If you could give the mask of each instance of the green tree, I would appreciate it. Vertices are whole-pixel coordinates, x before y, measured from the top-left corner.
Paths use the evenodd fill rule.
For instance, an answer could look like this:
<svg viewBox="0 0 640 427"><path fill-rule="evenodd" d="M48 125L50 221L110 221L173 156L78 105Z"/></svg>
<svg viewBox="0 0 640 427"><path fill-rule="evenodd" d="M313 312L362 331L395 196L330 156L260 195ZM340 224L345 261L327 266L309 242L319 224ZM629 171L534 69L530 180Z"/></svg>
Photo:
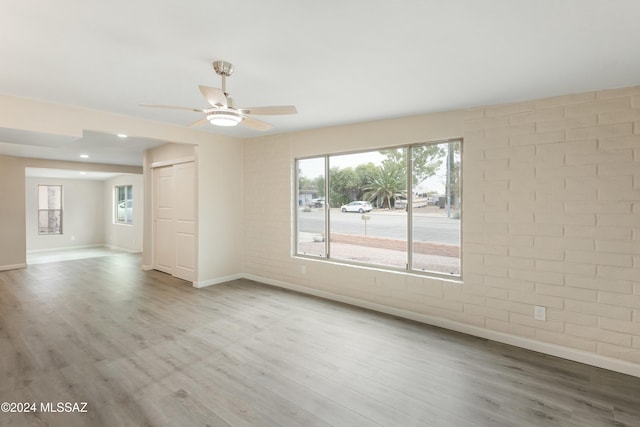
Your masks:
<svg viewBox="0 0 640 427"><path fill-rule="evenodd" d="M445 144L426 144L412 147L412 185L415 187L422 182L435 174L438 169L442 164L446 155ZM383 164L388 163L394 163L403 168L406 173L408 163L407 160L408 151L405 147L401 149L394 149L382 150L379 152L387 157L383 160Z"/></svg>
<svg viewBox="0 0 640 427"><path fill-rule="evenodd" d="M461 189L461 155L460 157L461 145L459 142L452 142L446 147L447 153L446 161L448 162L448 176L446 185L451 199L450 201L453 207L459 208Z"/></svg>
<svg viewBox="0 0 640 427"><path fill-rule="evenodd" d="M405 196L407 183L406 172L406 167L403 168L402 165L394 162L383 162L383 164L377 168L375 172L371 177L371 182L365 189L365 193L364 197L371 202L375 201L376 207L391 208L396 198Z"/></svg>
<svg viewBox="0 0 640 427"><path fill-rule="evenodd" d="M323 175L317 177L312 180L312 184L313 188L318 192L319 197L325 197L325 179Z"/></svg>
<svg viewBox="0 0 640 427"><path fill-rule="evenodd" d="M299 176L298 181L298 188L301 190L309 190L313 188L311 184L311 180L308 178L304 176Z"/></svg>
<svg viewBox="0 0 640 427"><path fill-rule="evenodd" d="M350 200L354 200L358 193L358 181L357 176L353 168L349 167L342 169L338 167L332 167L329 172L330 176L329 184L330 188L329 202L331 207L338 207L349 202Z"/></svg>
<svg viewBox="0 0 640 427"><path fill-rule="evenodd" d="M354 198L354 200L363 200L364 198L365 188L370 186L372 182L372 178L377 172L378 166L371 162L364 164L360 164L355 168L355 172L357 177L358 185L358 189L357 193Z"/></svg>

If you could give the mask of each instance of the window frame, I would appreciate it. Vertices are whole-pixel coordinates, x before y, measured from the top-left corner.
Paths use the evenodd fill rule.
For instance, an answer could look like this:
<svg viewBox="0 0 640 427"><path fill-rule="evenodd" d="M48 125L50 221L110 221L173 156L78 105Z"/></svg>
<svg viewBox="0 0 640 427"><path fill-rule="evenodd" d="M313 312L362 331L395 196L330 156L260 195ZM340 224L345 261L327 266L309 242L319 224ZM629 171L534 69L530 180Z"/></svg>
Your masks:
<svg viewBox="0 0 640 427"><path fill-rule="evenodd" d="M64 192L62 184L38 184L38 201L37 218L38 236L44 236L51 235L51 236L64 234ZM51 209L47 207L47 209L42 209L40 202L40 191L41 187L60 187L60 207L56 209ZM60 221L59 232L42 231L42 227L40 225L40 214L43 212L59 212Z"/></svg>
<svg viewBox="0 0 640 427"><path fill-rule="evenodd" d="M361 150L297 157L293 158L293 176L294 202L292 256L298 258L376 269L451 280L461 282L463 278L463 197L464 138L457 137L438 140L406 144ZM331 257L331 249L330 226L331 216L329 211L331 203L330 196L330 157L337 156L403 148L407 149L407 231L406 246L407 262L404 268L400 267L341 259ZM428 145L452 144L457 142L460 146L459 153L460 160L459 173L459 236L459 274L451 274L435 271L417 269L413 268L413 255L414 249L413 240L413 173L413 148ZM324 182L325 200L323 212L324 222L324 255L316 255L306 254L299 251L299 208L298 203L299 189L299 176L298 161L303 160L313 159L324 158Z"/></svg>
<svg viewBox="0 0 640 427"><path fill-rule="evenodd" d="M133 214L133 185L128 184L126 185L114 185L114 191L113 220L113 224L124 225L132 226L134 221ZM125 199L123 200L125 204L124 209L124 220L119 220L118 214L119 204L122 202L119 197L119 189L123 188L125 195ZM127 201L131 200L131 210L130 221L128 221L127 212Z"/></svg>

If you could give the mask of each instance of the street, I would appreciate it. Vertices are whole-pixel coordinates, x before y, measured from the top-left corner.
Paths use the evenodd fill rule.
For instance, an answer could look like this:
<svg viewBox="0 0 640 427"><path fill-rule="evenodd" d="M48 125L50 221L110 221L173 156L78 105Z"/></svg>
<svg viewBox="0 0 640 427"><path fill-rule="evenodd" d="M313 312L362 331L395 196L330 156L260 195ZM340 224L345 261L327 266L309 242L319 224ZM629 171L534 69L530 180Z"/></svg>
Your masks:
<svg viewBox="0 0 640 427"><path fill-rule="evenodd" d="M421 241L456 245L460 244L460 219L450 219L445 216L429 214L418 211L413 215L414 241ZM407 239L407 214L404 210L394 211L374 211L364 214L370 217L366 224L368 236L403 239ZM365 222L362 218L363 214L355 213L343 213L338 209L330 209L330 227L332 232L350 234L364 234ZM322 234L324 230L324 210L320 208L307 213L299 209L298 216L298 232L304 232Z"/></svg>

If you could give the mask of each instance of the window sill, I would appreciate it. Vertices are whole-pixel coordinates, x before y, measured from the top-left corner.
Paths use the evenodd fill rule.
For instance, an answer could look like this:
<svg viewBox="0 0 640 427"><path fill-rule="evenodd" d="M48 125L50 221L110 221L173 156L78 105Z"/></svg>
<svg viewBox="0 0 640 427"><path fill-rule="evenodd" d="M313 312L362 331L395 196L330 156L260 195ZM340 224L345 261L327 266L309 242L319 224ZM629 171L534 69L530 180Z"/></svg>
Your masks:
<svg viewBox="0 0 640 427"><path fill-rule="evenodd" d="M311 255L295 254L293 258L299 261L307 261L330 265L342 267L354 268L369 271L391 274L398 274L406 276L416 277L436 280L440 280L448 282L462 284L463 280L462 276L450 275L442 273L427 271L422 272L417 270L408 270L399 268L379 266L347 261L349 260L327 259Z"/></svg>

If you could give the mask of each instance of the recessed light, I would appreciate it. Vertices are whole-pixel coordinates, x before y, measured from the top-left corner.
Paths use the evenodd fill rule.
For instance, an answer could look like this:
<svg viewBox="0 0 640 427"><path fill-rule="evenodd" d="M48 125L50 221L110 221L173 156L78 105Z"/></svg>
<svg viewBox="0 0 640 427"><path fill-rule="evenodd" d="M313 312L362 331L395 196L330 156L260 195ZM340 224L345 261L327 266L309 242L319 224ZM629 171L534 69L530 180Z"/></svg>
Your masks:
<svg viewBox="0 0 640 427"><path fill-rule="evenodd" d="M80 157L85 159L89 158L89 155L87 154L81 154Z"/></svg>
<svg viewBox="0 0 640 427"><path fill-rule="evenodd" d="M129 136L125 134L118 134L116 135L120 138L126 138Z"/></svg>

